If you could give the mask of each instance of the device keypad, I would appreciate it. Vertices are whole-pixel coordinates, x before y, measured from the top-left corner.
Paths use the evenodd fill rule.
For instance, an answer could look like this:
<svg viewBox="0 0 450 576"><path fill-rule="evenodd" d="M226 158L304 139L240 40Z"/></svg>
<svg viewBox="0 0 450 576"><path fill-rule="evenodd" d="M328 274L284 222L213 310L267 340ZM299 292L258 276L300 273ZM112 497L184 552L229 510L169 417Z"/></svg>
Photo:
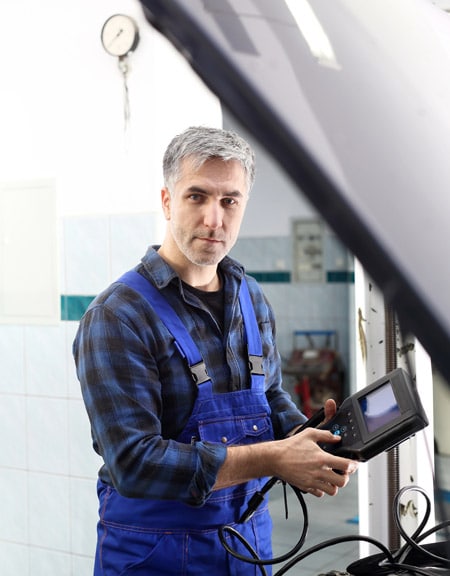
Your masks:
<svg viewBox="0 0 450 576"><path fill-rule="evenodd" d="M325 444L321 446L324 450L331 452L342 450L343 447L355 444L360 440L360 435L358 427L353 414L351 411L347 411L339 415L339 419L330 425L329 429L333 435L340 436L342 440L340 444Z"/></svg>

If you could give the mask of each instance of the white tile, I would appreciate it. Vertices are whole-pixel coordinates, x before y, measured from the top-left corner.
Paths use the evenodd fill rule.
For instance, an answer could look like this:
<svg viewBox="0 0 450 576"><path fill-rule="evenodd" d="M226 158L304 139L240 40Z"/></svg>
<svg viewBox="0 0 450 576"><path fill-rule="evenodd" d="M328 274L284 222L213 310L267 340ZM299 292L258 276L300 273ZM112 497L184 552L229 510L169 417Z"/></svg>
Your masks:
<svg viewBox="0 0 450 576"><path fill-rule="evenodd" d="M27 465L27 448L26 444L27 440L26 425L26 400L25 396L6 395L0 395L0 466L25 469Z"/></svg>
<svg viewBox="0 0 450 576"><path fill-rule="evenodd" d="M71 217L64 220L65 269L66 287L67 294L84 295L94 295L101 291L109 282L110 277L109 218L105 216L91 217Z"/></svg>
<svg viewBox="0 0 450 576"><path fill-rule="evenodd" d="M46 548L50 550L68 552L70 548L70 508L69 504L70 482L68 477L45 474L39 474L29 473L29 541L31 546Z"/></svg>
<svg viewBox="0 0 450 576"><path fill-rule="evenodd" d="M155 235L155 214L149 213L144 213L140 214L113 215L110 219L111 239L111 261L112 279L114 280L127 270L136 266L144 255L152 239Z"/></svg>
<svg viewBox="0 0 450 576"><path fill-rule="evenodd" d="M96 492L96 480L91 480L77 479L71 478L71 499L70 503L71 507L71 552L75 554L92 557L95 555L96 539L96 529L98 518L98 500Z"/></svg>
<svg viewBox="0 0 450 576"><path fill-rule="evenodd" d="M30 548L30 565L32 568L32 576L47 576L51 575L64 576L72 576L71 569L71 558L69 553L56 552L52 550L36 548Z"/></svg>
<svg viewBox="0 0 450 576"><path fill-rule="evenodd" d="M67 396L66 344L65 327L62 323L56 326L28 326L25 330L25 352L27 393L33 395L60 396Z"/></svg>
<svg viewBox="0 0 450 576"><path fill-rule="evenodd" d="M73 555L71 559L72 563L72 573L71 571L72 576L92 576L93 572L94 562L94 557L87 557L77 556Z"/></svg>
<svg viewBox="0 0 450 576"><path fill-rule="evenodd" d="M81 393L80 384L76 374L76 368L72 350L73 344L79 324L79 321L68 321L64 323L66 330L66 341L65 352L66 356L67 378L68 394L70 398L81 398Z"/></svg>
<svg viewBox="0 0 450 576"><path fill-rule="evenodd" d="M43 398L37 397L27 397L28 446L28 465L30 470L62 474L68 474L69 464L68 423L68 400L64 399Z"/></svg>
<svg viewBox="0 0 450 576"><path fill-rule="evenodd" d="M2 576L29 576L29 549L26 545L22 545L9 542L4 542L0 541L1 572Z"/></svg>
<svg viewBox="0 0 450 576"><path fill-rule="evenodd" d="M25 389L24 336L24 327L0 325L0 364L1 368L0 389L1 392L19 393L24 393Z"/></svg>
<svg viewBox="0 0 450 576"><path fill-rule="evenodd" d="M98 470L102 464L102 459L95 452L92 447L92 441L90 429L90 424L84 404L82 400L71 400L69 403L69 444L70 466L70 475L73 476L96 479Z"/></svg>
<svg viewBox="0 0 450 576"><path fill-rule="evenodd" d="M0 468L0 540L5 540L22 544L26 544L28 537L27 521L28 515L28 505L27 476L25 471Z"/></svg>

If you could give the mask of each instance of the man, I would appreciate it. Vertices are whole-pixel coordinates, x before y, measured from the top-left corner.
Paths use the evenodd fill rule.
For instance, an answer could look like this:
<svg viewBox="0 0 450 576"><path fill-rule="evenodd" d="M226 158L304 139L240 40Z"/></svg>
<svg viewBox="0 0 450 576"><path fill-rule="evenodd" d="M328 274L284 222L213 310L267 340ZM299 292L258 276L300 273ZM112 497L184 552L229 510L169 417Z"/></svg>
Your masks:
<svg viewBox="0 0 450 576"><path fill-rule="evenodd" d="M317 442L339 442L330 432L311 428L292 436L305 419L282 388L280 362L274 338L275 328L272 310L255 280L245 275L243 267L227 255L236 241L255 174L254 155L248 144L236 134L215 128L193 127L171 140L163 159L164 185L160 196L167 226L162 246L150 248L135 270L123 276L96 298L82 319L74 344L74 357L91 426L95 449L105 461L99 472L98 493L101 506L94 576L145 575L255 575L258 569L229 555L218 539L218 527L233 524L262 558L271 557L271 523L266 503L246 523L237 523L252 496L265 482L264 477L274 476L316 496L336 494L347 483L357 464L321 450ZM325 418L331 418L336 408L332 400L325 403Z"/></svg>

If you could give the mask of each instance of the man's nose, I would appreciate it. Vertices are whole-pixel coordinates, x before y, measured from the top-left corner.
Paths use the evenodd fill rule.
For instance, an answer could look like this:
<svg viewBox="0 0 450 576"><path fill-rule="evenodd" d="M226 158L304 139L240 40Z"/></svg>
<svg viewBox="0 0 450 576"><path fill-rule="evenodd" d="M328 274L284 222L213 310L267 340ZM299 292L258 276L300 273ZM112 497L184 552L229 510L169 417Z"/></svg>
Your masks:
<svg viewBox="0 0 450 576"><path fill-rule="evenodd" d="M216 229L222 227L223 215L223 207L218 203L212 202L205 208L204 217L204 224L208 227L212 229Z"/></svg>

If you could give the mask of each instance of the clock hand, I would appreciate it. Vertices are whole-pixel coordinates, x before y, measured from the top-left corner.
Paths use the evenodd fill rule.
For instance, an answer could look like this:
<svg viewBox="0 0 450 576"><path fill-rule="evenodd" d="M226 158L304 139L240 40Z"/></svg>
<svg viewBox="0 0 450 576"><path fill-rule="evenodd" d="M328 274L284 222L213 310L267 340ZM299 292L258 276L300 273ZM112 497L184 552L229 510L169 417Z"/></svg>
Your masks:
<svg viewBox="0 0 450 576"><path fill-rule="evenodd" d="M116 40L124 31L124 30L122 27L110 41L107 46L108 49Z"/></svg>

